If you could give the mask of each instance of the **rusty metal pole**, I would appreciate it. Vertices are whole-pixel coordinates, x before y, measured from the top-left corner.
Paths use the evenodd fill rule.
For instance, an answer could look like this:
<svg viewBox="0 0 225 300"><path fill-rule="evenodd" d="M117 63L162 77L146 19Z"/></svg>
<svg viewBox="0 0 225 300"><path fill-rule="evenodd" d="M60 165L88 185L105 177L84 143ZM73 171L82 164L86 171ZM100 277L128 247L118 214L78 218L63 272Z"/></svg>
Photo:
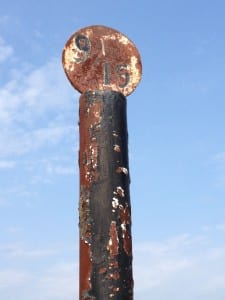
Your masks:
<svg viewBox="0 0 225 300"><path fill-rule="evenodd" d="M141 62L139 54L133 43L126 37L116 30L102 26L92 26L81 29L70 37L63 51L63 64L67 77L75 88L81 92L79 111L80 123L80 147L79 156L80 178L79 222L80 234L80 300L104 300L108 299L123 300L133 300L132 251L131 224L131 210L129 188L128 140L127 125L126 98L136 87L141 78Z"/></svg>

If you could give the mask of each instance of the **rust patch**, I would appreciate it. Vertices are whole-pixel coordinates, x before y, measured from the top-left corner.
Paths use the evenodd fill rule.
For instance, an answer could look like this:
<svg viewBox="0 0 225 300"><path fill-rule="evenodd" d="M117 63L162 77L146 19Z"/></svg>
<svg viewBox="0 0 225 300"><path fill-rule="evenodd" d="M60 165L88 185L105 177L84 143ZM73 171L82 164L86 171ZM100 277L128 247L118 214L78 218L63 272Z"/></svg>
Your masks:
<svg viewBox="0 0 225 300"><path fill-rule="evenodd" d="M93 236L92 235L92 225L93 221L91 218L90 203L91 199L90 190L91 185L98 180L99 176L98 164L99 148L96 137L98 131L99 131L101 124L102 107L99 101L88 102L85 95L80 96L80 150L79 155L80 177L80 191L79 214L80 240L80 299L84 300L95 299L95 297L89 295L89 291L93 288L91 283L92 269L92 257L91 248Z"/></svg>
<svg viewBox="0 0 225 300"><path fill-rule="evenodd" d="M118 145L114 145L114 151L119 152L121 152L120 146Z"/></svg>
<svg viewBox="0 0 225 300"><path fill-rule="evenodd" d="M107 268L105 267L101 267L99 270L99 274L103 274L107 272Z"/></svg>
<svg viewBox="0 0 225 300"><path fill-rule="evenodd" d="M119 205L119 200L115 197L113 197L112 204L113 209L114 207L114 212L115 210Z"/></svg>
<svg viewBox="0 0 225 300"><path fill-rule="evenodd" d="M125 173L123 174L128 175L128 169L124 167L119 167L116 169L116 173Z"/></svg>
<svg viewBox="0 0 225 300"><path fill-rule="evenodd" d="M102 105L99 100L91 103L88 103L85 98L85 94L80 97L80 124L83 124L80 127L80 154L79 158L80 166L80 181L81 185L88 187L94 182L98 180L99 175L98 168L98 161L99 149L96 138L96 132L100 129L102 116Z"/></svg>
<svg viewBox="0 0 225 300"><path fill-rule="evenodd" d="M119 119L120 114L126 112L124 97L120 93L100 91L92 92L89 91L80 97L80 150L79 155L80 177L80 203L79 207L80 217L80 236L81 240L80 247L80 300L99 299L110 298L109 295L114 295L111 299L123 299L126 294L129 297L132 293L132 288L129 283L132 278L131 230L129 192L129 176L125 140L123 140L123 134L126 138L126 129L120 129L121 122ZM111 112L112 106L112 101L115 105L116 109ZM122 100L117 102L117 97Z"/></svg>
<svg viewBox="0 0 225 300"><path fill-rule="evenodd" d="M118 188L117 186L116 192L117 190L117 194L121 197L124 197L125 196L124 189L123 188L119 186Z"/></svg>
<svg viewBox="0 0 225 300"><path fill-rule="evenodd" d="M97 299L93 296L90 296L89 293L83 293L82 295L82 299L80 300L95 300Z"/></svg>
<svg viewBox="0 0 225 300"><path fill-rule="evenodd" d="M110 261L109 265L109 269L115 269L119 267L118 261L117 260L114 260Z"/></svg>
<svg viewBox="0 0 225 300"><path fill-rule="evenodd" d="M90 208L90 195L89 191L82 186L80 188L80 194L79 213L79 223L80 235L81 239L85 241L85 243L90 243L91 241L91 227Z"/></svg>
<svg viewBox="0 0 225 300"><path fill-rule="evenodd" d="M126 204L125 209L121 204L120 207L120 215L121 223L124 224L130 224L130 209L127 203Z"/></svg>
<svg viewBox="0 0 225 300"><path fill-rule="evenodd" d="M114 272L109 274L108 277L109 279L118 280L120 277L120 275L118 271L116 271Z"/></svg>
<svg viewBox="0 0 225 300"><path fill-rule="evenodd" d="M113 131L113 136L117 138L120 136L115 132L117 131Z"/></svg>
<svg viewBox="0 0 225 300"><path fill-rule="evenodd" d="M114 282L113 284L109 286L109 289L113 290L114 292L118 292L119 290L118 285L117 287L118 282L117 283L114 281L118 281L120 279L120 274L118 269L119 267L118 259L119 251L119 241L116 223L115 221L112 221L110 226L109 235L110 238L108 244L109 258L109 262L108 269L109 269L106 279ZM115 285L116 283L116 287Z"/></svg>
<svg viewBox="0 0 225 300"><path fill-rule="evenodd" d="M83 292L88 293L88 292L91 288L91 284L90 280L92 268L91 269L92 264L91 259L91 254L90 245L86 243L85 242L84 240L80 239L80 292L85 293ZM80 295L80 299L86 299L84 300L89 299L86 297L84 298L84 295Z"/></svg>
<svg viewBox="0 0 225 300"><path fill-rule="evenodd" d="M110 258L112 259L116 256L118 255L119 243L118 235L117 231L116 222L114 221L112 221L110 227L109 236L110 238L108 244L108 250L110 254Z"/></svg>
<svg viewBox="0 0 225 300"><path fill-rule="evenodd" d="M121 205L119 206L120 210L120 216L122 232L123 244L123 248L126 253L126 254L130 256L132 252L132 241L130 233L130 224L131 222L130 209L127 203L125 207L125 208Z"/></svg>
<svg viewBox="0 0 225 300"><path fill-rule="evenodd" d="M131 255L132 247L132 241L131 236L128 231L123 232L124 236L123 237L123 246L124 250L126 253L126 254L130 256Z"/></svg>
<svg viewBox="0 0 225 300"><path fill-rule="evenodd" d="M79 30L72 35L65 45L62 56L62 61L65 72L70 82L79 92L83 93L89 90L111 90L120 92L126 96L133 92L141 78L142 70L141 59L138 51L133 42L120 32L111 28L103 26L91 26Z"/></svg>

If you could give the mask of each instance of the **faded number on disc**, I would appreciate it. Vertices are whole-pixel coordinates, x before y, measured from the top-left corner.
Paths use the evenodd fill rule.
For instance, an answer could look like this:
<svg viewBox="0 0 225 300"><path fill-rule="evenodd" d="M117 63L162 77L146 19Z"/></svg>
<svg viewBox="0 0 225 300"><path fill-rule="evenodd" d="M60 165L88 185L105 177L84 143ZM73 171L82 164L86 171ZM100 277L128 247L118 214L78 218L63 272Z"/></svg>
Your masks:
<svg viewBox="0 0 225 300"><path fill-rule="evenodd" d="M102 26L91 26L82 29L72 35L64 47L62 59L63 59L63 66L67 76L72 85L81 93L92 90L112 90L120 92L126 96L133 92L140 80L142 69L140 56L134 44L125 36L116 30Z"/></svg>

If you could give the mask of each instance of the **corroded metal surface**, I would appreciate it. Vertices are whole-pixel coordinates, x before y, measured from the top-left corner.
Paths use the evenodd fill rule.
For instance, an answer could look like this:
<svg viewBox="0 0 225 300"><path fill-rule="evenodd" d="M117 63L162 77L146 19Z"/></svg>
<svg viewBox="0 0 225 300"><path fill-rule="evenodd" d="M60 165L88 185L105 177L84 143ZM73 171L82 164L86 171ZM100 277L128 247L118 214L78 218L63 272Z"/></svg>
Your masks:
<svg viewBox="0 0 225 300"><path fill-rule="evenodd" d="M121 93L109 91L99 91L97 92L87 92L80 97L80 150L79 154L80 176L80 205L79 203L80 217L79 223L80 231L80 300L104 300L108 299L121 300L133 300L132 259L131 224L131 213L129 189L129 174L127 140L126 99Z"/></svg>
<svg viewBox="0 0 225 300"><path fill-rule="evenodd" d="M80 177L79 224L80 232L80 300L104 300L108 299L121 300L133 300L131 217L131 213L129 189L128 143L126 112L126 96L133 92L141 79L142 69L140 56L134 44L124 35L118 31L104 26L91 26L82 29L73 34L64 47L62 58L64 70L70 82L77 90L83 94L80 98L80 148L79 155Z"/></svg>
<svg viewBox="0 0 225 300"><path fill-rule="evenodd" d="M80 92L83 93L87 91L102 90L111 90L120 92L126 96L133 92L141 79L142 69L140 56L133 42L120 32L104 26L91 26L82 29L72 35L66 44L62 56L63 66L67 76L72 85Z"/></svg>

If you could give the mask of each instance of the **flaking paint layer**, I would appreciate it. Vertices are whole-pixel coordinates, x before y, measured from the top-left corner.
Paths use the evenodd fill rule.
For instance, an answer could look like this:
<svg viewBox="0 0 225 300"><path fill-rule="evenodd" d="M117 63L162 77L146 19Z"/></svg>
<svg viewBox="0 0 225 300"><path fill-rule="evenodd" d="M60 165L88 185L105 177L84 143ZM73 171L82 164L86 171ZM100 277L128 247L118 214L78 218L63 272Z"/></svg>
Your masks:
<svg viewBox="0 0 225 300"><path fill-rule="evenodd" d="M117 115L124 116L126 103L124 98L121 94L114 92L99 92L90 92L81 96L80 103L80 152L79 156L81 189L80 190L80 230L81 242L80 246L81 264L80 274L81 282L81 296L80 300L97 299L131 300L133 295L132 276L131 222L130 217L129 182L129 173L127 147L127 138L126 119L120 120ZM86 264L82 265L86 258Z"/></svg>
<svg viewBox="0 0 225 300"><path fill-rule="evenodd" d="M121 92L122 94L126 96L133 92L141 79L142 71L141 59L138 51L133 42L120 32L111 28L103 26L88 26L90 27L83 28L73 34L67 42L64 48L62 56L62 61L65 72L70 82L79 92L83 93L92 90L109 90Z"/></svg>

